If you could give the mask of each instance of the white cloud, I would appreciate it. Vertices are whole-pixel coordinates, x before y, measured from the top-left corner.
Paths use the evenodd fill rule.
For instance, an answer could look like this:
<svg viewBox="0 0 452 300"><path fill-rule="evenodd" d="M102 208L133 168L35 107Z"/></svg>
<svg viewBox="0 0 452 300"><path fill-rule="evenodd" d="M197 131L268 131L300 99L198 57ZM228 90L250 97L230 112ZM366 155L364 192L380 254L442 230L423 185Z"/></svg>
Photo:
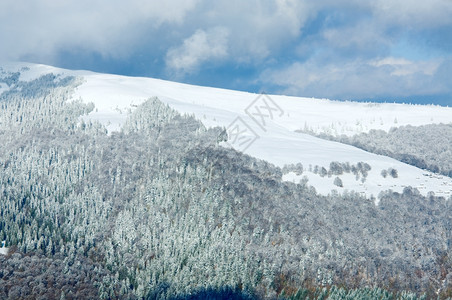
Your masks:
<svg viewBox="0 0 452 300"><path fill-rule="evenodd" d="M368 52L373 46L386 47L393 41L388 34L389 29L396 27L420 28L452 24L452 1L448 0L384 0L368 1L346 0L328 0L315 2L306 0L251 0L247 1L233 0L170 0L166 1L148 0L114 0L106 2L102 0L68 0L64 1L44 0L31 1L4 0L0 1L0 56L18 58L26 54L43 55L50 55L61 49L75 47L98 52L104 55L125 56L133 51L144 39L156 44L161 43L162 32L170 40L158 46L167 49L176 47L190 34L199 29L207 32L210 28L223 27L229 31L230 54L232 59L240 63L251 63L260 65L261 61L276 55L303 35L306 23L316 18L319 11L328 11L326 19L346 11L348 20L332 28L322 28L310 38L315 40L322 39L331 47L354 47ZM373 17L356 24L355 19L366 13Z"/></svg>
<svg viewBox="0 0 452 300"><path fill-rule="evenodd" d="M262 73L260 79L263 83L280 85L282 93L320 97L327 97L333 99L354 99L371 98L387 96L403 97L411 95L436 94L451 92L440 82L436 82L436 73L442 63L436 60L415 62L391 57L378 60L366 60L358 59L346 62L341 61L328 64L312 59L304 63L296 62L285 68L277 70L267 70Z"/></svg>
<svg viewBox="0 0 452 300"><path fill-rule="evenodd" d="M197 70L202 63L215 59L220 59L227 56L228 40L228 31L224 28L218 27L206 31L199 29L191 36L184 40L183 44L178 47L169 49L166 58L167 67L179 74L191 73Z"/></svg>
<svg viewBox="0 0 452 300"><path fill-rule="evenodd" d="M197 12L198 28L208 28L219 26L227 28L230 33L230 49L229 54L233 60L239 63L254 64L259 64L263 60L279 52L287 43L292 41L300 36L303 26L313 9L307 5L308 1L290 0L250 0L246 1L236 0L218 0L216 1L204 1L200 4Z"/></svg>
<svg viewBox="0 0 452 300"><path fill-rule="evenodd" d="M418 61L416 62L403 58L387 57L385 58L376 60L369 62L369 65L379 68L379 67L388 66L393 70L389 75L398 76L406 76L418 73L419 74L423 74L431 76L434 75L441 63L442 62L437 60L423 61Z"/></svg>
<svg viewBox="0 0 452 300"><path fill-rule="evenodd" d="M229 55L237 62L257 63L279 51L286 42L298 37L305 22L312 10L305 1L291 0L251 0L247 1L229 0L208 1L204 0L170 0L166 1L148 0L132 0L128 1L114 0L106 2L102 0L71 0L61 1L45 0L31 1L1 0L0 5L0 58L17 59L26 56L50 58L61 50L66 50L74 48L113 57L125 57L143 43L154 44L163 50L158 53L164 56L167 50L180 46L188 35L198 30L208 33L211 28L226 28L229 33L230 50ZM210 36L209 41L214 38Z"/></svg>
<svg viewBox="0 0 452 300"><path fill-rule="evenodd" d="M451 87L445 84L444 67L447 55L412 59L405 57L391 57L391 51L405 35L419 34L423 31L451 25L452 4L451 0L435 0L429 1L407 0L398 1L382 0L354 3L354 1L339 1L332 2L319 2L311 12L315 13L327 9L331 10L313 34L298 47L301 58L286 62L284 67L276 67L268 68L261 73L258 83L280 87L279 92L296 95L349 99L382 97L386 96L403 97L413 95L432 95L452 92ZM416 49L407 48L409 56L415 54ZM412 43L417 40L412 38ZM421 47L427 47L420 43Z"/></svg>
<svg viewBox="0 0 452 300"><path fill-rule="evenodd" d="M396 0L377 0L371 2L371 6L374 11L376 17L385 23L401 25L416 29L430 27L434 27L448 25L452 24L452 1L448 0Z"/></svg>
<svg viewBox="0 0 452 300"><path fill-rule="evenodd" d="M51 0L29 1L1 0L0 5L0 57L11 59L19 59L23 56L31 54L38 57L48 57L62 49L75 47L114 56L125 55L146 35L146 31L150 28L156 28L165 24L182 24L187 13L196 7L198 0L170 0L164 1L148 0L133 0L125 1L113 0L108 2L99 0L83 0L55 1Z"/></svg>
<svg viewBox="0 0 452 300"><path fill-rule="evenodd" d="M141 63L155 62L152 68L161 68L153 74L193 75L202 73L205 67L211 68L223 63L222 70L231 64L231 68L252 70L250 73L259 73L262 68L267 68L260 80L271 84L270 79L293 94L303 95L307 93L331 97L348 97L387 93L401 94L444 90L445 84L440 85L432 79L441 67L441 75L438 79L445 80L452 77L443 74L451 72L440 64L445 49L450 49L451 39L436 38L435 43L442 43L443 48L431 55L434 59L419 61L423 51L428 52L431 48L440 46L429 44L422 30L432 31L452 26L452 0L377 0L373 1L351 0L328 0L320 1L298 0L169 0L165 1L149 0L110 0L67 0L63 1L45 0L0 0L0 59L18 59L30 57L41 62L52 64L52 57L58 57L59 53L73 49L124 61L138 59L135 55L151 55ZM396 61L391 56L403 58L405 51L411 51L417 61L410 60L408 55L402 60ZM398 52L392 50L401 39L409 45ZM410 45L419 41L416 34L420 34L425 43L417 48ZM248 82L254 82L257 78L250 78ZM281 68L279 62L289 67ZM418 56L415 49L421 49Z"/></svg>

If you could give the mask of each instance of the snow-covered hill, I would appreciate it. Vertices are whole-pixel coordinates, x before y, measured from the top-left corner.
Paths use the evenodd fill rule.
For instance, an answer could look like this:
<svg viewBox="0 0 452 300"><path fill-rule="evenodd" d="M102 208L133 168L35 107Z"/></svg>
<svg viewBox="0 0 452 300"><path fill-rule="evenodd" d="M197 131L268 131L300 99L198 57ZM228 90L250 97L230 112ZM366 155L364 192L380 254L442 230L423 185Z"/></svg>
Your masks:
<svg viewBox="0 0 452 300"><path fill-rule="evenodd" d="M341 192L347 190L354 190L369 196L378 196L379 192L389 189L401 192L406 185L416 187L425 196L430 190L439 196L450 197L452 188L452 178L434 174L384 156L372 154L348 145L321 139L305 134L294 132L299 129L311 130L317 133L340 134L350 135L375 129L388 130L392 127L407 125L419 125L452 122L452 108L432 106L343 102L320 99L301 98L272 95L268 96L229 90L196 86L148 78L141 78L102 74L85 71L70 71L42 65L19 63L3 64L3 70L14 71L21 70L20 80L28 80L50 72L57 74L76 75L84 78L84 82L77 90L73 98L95 103L95 110L86 118L104 123L110 131L118 130L125 121L127 114L146 99L155 96L179 112L193 114L207 126L222 126L228 129L229 139L225 146L233 147L255 157L266 160L282 167L286 164L302 163L305 171L300 177L291 172L284 176L284 180L299 181L306 175L309 184L313 185L321 194L329 194L333 188ZM312 171L316 166L328 168L332 161L354 164L362 161L372 166L365 181L359 180L352 174L339 175L344 187L339 187L333 184L336 176L320 176ZM396 169L399 173L397 178L381 176L381 170ZM9 88L3 84L0 88L0 92Z"/></svg>

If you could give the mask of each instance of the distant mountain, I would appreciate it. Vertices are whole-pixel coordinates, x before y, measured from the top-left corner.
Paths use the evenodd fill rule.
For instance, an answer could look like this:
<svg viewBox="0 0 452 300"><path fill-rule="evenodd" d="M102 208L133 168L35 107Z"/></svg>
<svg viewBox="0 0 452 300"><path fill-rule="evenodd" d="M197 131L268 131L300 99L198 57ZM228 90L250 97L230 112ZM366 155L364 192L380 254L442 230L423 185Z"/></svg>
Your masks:
<svg viewBox="0 0 452 300"><path fill-rule="evenodd" d="M359 103L254 94L188 85L147 78L135 78L81 71L73 71L26 63L9 63L0 68L0 212L0 241L5 240L8 253L0 255L0 297L6 299L33 297L162 299L203 298L234 298L321 297L343 295L407 298L423 295L427 298L451 295L451 202L452 177L432 173L431 163L425 171L418 161L423 158L440 166L449 165L449 157L410 143L420 132L436 151L450 151L452 109L443 107ZM395 131L399 132L397 149L416 158L416 162L381 155ZM365 148L355 140L376 143ZM433 135L439 128L443 134ZM374 138L375 130L382 134Z"/></svg>

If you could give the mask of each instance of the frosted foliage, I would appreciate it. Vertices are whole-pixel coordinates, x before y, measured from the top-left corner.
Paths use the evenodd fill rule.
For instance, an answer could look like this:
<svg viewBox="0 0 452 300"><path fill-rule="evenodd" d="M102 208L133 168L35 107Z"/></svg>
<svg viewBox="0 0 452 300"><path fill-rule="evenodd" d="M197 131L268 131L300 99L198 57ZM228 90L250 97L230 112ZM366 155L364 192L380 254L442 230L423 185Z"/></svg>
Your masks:
<svg viewBox="0 0 452 300"><path fill-rule="evenodd" d="M380 130L372 130L367 133L363 133L349 137L344 135L336 137L323 134L317 135L320 137L345 143L361 148L367 151L395 158L395 159L420 168L452 177L452 124L429 124L431 125L413 126L402 126L397 128L393 128L388 132Z"/></svg>
<svg viewBox="0 0 452 300"><path fill-rule="evenodd" d="M9 256L0 256L0 298L25 298L28 294L45 298L133 298L167 299L199 294L206 298L216 292L243 297L275 298L285 293L295 294L299 287L315 292L313 288L337 284L348 288L391 285L418 293L438 291L446 293L452 277L449 247L451 236L451 208L447 200L432 196L424 197L408 186L403 193L383 192L379 205L352 192L321 197L305 181L300 184L282 182L283 171L304 172L302 164L288 165L282 170L266 162L217 145L224 137L224 129L215 127L208 129L191 116L182 116L155 98L148 99L130 113L122 131L109 134L101 124L82 121L85 114L93 109L92 105L69 100L81 79L48 75L26 83L12 77L7 90L1 94L0 146L0 238L11 250ZM332 162L328 170L318 170L326 176L352 172L365 177L371 165ZM378 296L380 289L349 291ZM319 293L338 295L347 291L321 289ZM39 266L54 273L35 271ZM30 273L15 270L24 270L26 265Z"/></svg>

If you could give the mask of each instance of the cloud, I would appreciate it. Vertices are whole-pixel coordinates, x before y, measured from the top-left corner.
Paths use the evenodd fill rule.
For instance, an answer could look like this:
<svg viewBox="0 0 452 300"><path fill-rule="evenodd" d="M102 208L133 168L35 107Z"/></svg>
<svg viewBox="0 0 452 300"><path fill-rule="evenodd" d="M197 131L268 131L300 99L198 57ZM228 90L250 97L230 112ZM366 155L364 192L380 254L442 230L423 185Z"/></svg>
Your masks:
<svg viewBox="0 0 452 300"><path fill-rule="evenodd" d="M288 0L276 0L266 1L252 0L248 1L228 0L220 0L213 2L205 1L199 4L192 16L195 20L188 18L193 23L187 24L189 28L196 24L196 34L189 33L182 43L171 47L166 55L166 66L172 70L179 70L178 75L182 73L189 74L196 73L201 63L201 57L196 58L196 54L192 55L188 52L195 53L201 51L194 46L194 38L199 38L200 48L206 43L203 37L205 32L207 40L215 41L214 35L218 34L217 43L222 44L225 39L225 32L227 32L227 51L228 59L224 60L233 65L256 65L267 59L272 59L272 55L280 51L288 43L300 36L303 27L312 9L304 1ZM207 55L202 61L217 61L220 55ZM218 28L222 28L221 32L211 33Z"/></svg>
<svg viewBox="0 0 452 300"><path fill-rule="evenodd" d="M222 87L232 87L246 90L252 87L272 92L272 88L300 95L310 94L322 97L359 97L389 93L400 95L421 93L452 92L446 83L452 76L452 71L445 66L452 52L452 17L452 0L374 0L328 0L320 1L298 0L219 0L215 1L199 0L132 0L128 1L78 0L53 1L49 0L1 0L0 5L0 60L28 60L57 65L63 61L67 68L72 64L97 71L101 60L112 67L107 69L116 73L139 69L142 75L150 74L167 79L176 79L212 85L222 82ZM245 70L246 74L238 81L233 78L238 70ZM234 85L240 81L243 86Z"/></svg>
<svg viewBox="0 0 452 300"><path fill-rule="evenodd" d="M49 0L29 1L4 0L0 2L0 58L18 60L28 57L51 64L61 52L75 50L79 52L96 53L102 56L122 59L134 54L140 46L145 48L151 45L158 50L153 51L151 55L156 55L155 59L167 61L168 50L180 47L195 32L199 30L207 34L208 42L213 41L211 31L220 28L229 33L229 54L233 62L251 64L259 64L261 60L272 56L293 39L299 36L302 28L311 10L304 1L290 0L245 1L233 0L219 0L214 2L205 0L173 0L165 1L149 0L113 1L90 0L70 0L54 2ZM211 59L217 59L217 55L212 55Z"/></svg>
<svg viewBox="0 0 452 300"><path fill-rule="evenodd" d="M442 50L451 48L444 30L451 27L452 19L447 17L452 11L452 1L434 0L430 2L413 0L401 1L378 0L356 3L352 1L337 1L333 3L319 3L315 10L317 19L311 17L304 26L309 29L310 24L316 24L313 30L300 39L296 55L289 61L283 61L283 64L266 67L260 73L258 81L262 85L269 85L275 91L287 94L346 99L356 99L386 97L405 97L423 95L437 95L452 94L452 88L449 84L452 73L446 66L450 64L450 52ZM434 33L441 37L435 39L436 44L430 42ZM402 40L404 52L400 53ZM397 56L392 56L392 52L399 52Z"/></svg>
<svg viewBox="0 0 452 300"><path fill-rule="evenodd" d="M385 57L387 58L380 59L373 61L369 62L368 64L377 68L388 66L392 71L388 74L391 76L407 76L412 75L417 73L426 75L430 76L434 75L440 65L440 61L421 61L417 62L411 61L403 58Z"/></svg>
<svg viewBox="0 0 452 300"><path fill-rule="evenodd" d="M377 0L370 3L377 20L378 19L382 23L403 26L407 29L422 29L448 25L452 24L452 20L450 17L452 13L452 2L449 0L431 0L427 1L423 0L400 0L396 1L390 0Z"/></svg>
<svg viewBox="0 0 452 300"><path fill-rule="evenodd" d="M228 30L224 28L218 27L206 31L199 29L191 36L183 41L183 44L177 47L169 49L166 56L166 64L169 69L179 74L191 73L197 70L201 64L205 62L223 58L227 56L228 40Z"/></svg>
<svg viewBox="0 0 452 300"><path fill-rule="evenodd" d="M127 55L140 40L145 36L147 31L157 28L165 24L182 24L187 13L196 6L198 0L182 0L152 1L136 0L124 1L114 0L106 2L100 0L54 1L48 0L26 1L2 0L0 4L0 57L8 59L19 59L24 56L47 57L54 55L61 49L75 47L114 56Z"/></svg>
<svg viewBox="0 0 452 300"><path fill-rule="evenodd" d="M196 26L195 30L201 28L205 30L220 26L228 29L229 33L230 50L229 54L235 62L243 64L256 64L270 57L281 50L285 45L300 36L303 27L312 9L306 1L290 0L250 0L246 1L234 0L218 0L216 1L204 1L200 3L191 20Z"/></svg>
<svg viewBox="0 0 452 300"><path fill-rule="evenodd" d="M325 29L320 37L324 45L324 46L335 50L337 54L345 55L349 54L353 55L370 56L378 55L388 49L392 43L391 38L383 33L384 29L378 26L374 23L367 20L361 20L352 26L348 26L329 28Z"/></svg>
<svg viewBox="0 0 452 300"><path fill-rule="evenodd" d="M317 97L325 97L333 99L357 99L385 97L407 97L413 95L426 95L450 93L451 89L446 87L438 80L438 70L445 70L441 67L443 62L435 60L427 61L411 61L404 59L387 57L379 60L364 60L360 59L344 62L336 62L328 64L313 59L303 63L296 62L287 67L276 70L265 70L261 75L260 80L264 83L278 85L281 93L296 95L301 95Z"/></svg>

